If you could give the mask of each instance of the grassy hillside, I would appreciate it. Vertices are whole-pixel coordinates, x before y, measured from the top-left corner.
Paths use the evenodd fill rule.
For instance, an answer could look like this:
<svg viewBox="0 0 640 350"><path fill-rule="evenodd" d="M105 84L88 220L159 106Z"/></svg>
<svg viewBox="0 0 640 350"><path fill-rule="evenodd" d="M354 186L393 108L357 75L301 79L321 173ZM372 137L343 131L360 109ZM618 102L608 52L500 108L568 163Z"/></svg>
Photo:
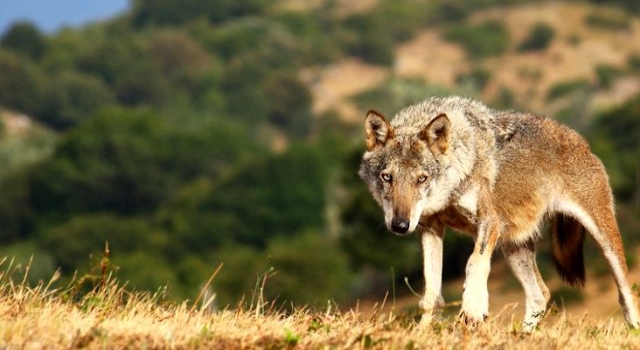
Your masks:
<svg viewBox="0 0 640 350"><path fill-rule="evenodd" d="M517 6L488 9L475 13L463 22L434 25L420 31L410 39L396 46L394 65L389 68L346 60L313 70L306 70L304 75L311 84L316 112L321 113L333 108L348 120L359 121L364 107L355 105L352 96L387 85L391 90L403 80L418 81L423 84L424 96L433 91L440 94L455 93L470 95L497 106L516 107L551 116L569 113L568 109L582 107L581 115L572 118L577 119L588 118L594 113L617 105L640 93L640 76L637 65L640 54L640 18L617 8L573 2L541 2ZM479 57L465 48L464 42L447 40L447 33L460 28L473 28L484 23L496 23L505 30L504 49L498 52ZM536 26L546 26L551 32L548 42L538 47L522 48L522 43L529 39ZM491 45L483 42L486 38L480 34L476 39L479 45ZM582 102L576 92L586 94ZM566 93L554 93L562 88ZM579 124L583 121L568 120ZM375 105L375 101L368 101L370 105Z"/></svg>

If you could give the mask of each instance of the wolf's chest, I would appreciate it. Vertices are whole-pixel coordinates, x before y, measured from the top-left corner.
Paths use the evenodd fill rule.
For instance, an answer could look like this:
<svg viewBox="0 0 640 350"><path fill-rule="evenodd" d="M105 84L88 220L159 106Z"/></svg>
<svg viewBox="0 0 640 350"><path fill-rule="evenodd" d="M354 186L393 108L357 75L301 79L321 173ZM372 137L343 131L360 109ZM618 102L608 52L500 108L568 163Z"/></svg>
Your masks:
<svg viewBox="0 0 640 350"><path fill-rule="evenodd" d="M477 231L477 219L476 215L472 214L467 210L458 206L449 206L444 210L437 214L438 220L439 221L444 224L459 232L466 233L471 235L475 235Z"/></svg>

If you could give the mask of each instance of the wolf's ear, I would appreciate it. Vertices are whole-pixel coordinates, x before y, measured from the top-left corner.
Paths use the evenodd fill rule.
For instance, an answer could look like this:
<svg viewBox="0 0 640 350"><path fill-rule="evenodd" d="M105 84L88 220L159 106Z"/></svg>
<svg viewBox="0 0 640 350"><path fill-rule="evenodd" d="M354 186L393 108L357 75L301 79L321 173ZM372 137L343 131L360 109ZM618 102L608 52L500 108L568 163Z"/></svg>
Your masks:
<svg viewBox="0 0 640 350"><path fill-rule="evenodd" d="M371 151L380 146L384 146L388 140L393 138L395 135L393 128L383 115L376 111L370 110L367 114L365 119L366 141L366 146L368 151Z"/></svg>
<svg viewBox="0 0 640 350"><path fill-rule="evenodd" d="M449 146L451 130L450 121L445 113L439 115L435 118L419 133L418 138L426 142L429 148L434 152L445 153Z"/></svg>

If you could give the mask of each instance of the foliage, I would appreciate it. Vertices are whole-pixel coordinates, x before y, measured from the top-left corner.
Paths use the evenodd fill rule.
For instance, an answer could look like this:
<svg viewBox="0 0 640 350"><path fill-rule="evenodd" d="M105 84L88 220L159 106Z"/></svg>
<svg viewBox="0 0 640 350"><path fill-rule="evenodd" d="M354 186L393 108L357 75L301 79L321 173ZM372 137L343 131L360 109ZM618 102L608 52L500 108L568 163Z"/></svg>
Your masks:
<svg viewBox="0 0 640 350"><path fill-rule="evenodd" d="M461 86L471 85L474 91L482 91L486 86L489 82L491 78L491 72L484 68L477 68L469 72L459 75L456 79L457 84Z"/></svg>
<svg viewBox="0 0 640 350"><path fill-rule="evenodd" d="M264 291L266 300L272 300L284 305L306 305L323 309L331 302L344 302L349 296L350 277L347 256L330 240L315 232L307 232L297 237L292 238L279 238L270 242L266 252L270 264L273 268L273 273L266 282ZM312 253L313 252L322 252L322 254Z"/></svg>
<svg viewBox="0 0 640 350"><path fill-rule="evenodd" d="M581 291L577 289L563 286L555 290L551 293L551 301L563 306L573 304L579 303L583 302L585 297Z"/></svg>
<svg viewBox="0 0 640 350"><path fill-rule="evenodd" d="M627 65L630 70L634 72L639 72L640 70L640 55L633 54L629 54L631 55L627 58Z"/></svg>
<svg viewBox="0 0 640 350"><path fill-rule="evenodd" d="M26 277L26 281L31 285L36 285L45 280L49 280L54 274L57 268L55 261L49 251L41 248L32 240L24 240L13 244L3 245L0 249L0 256L2 256L2 263L5 264L8 262L16 269L7 277L11 278L14 283L18 283Z"/></svg>
<svg viewBox="0 0 640 350"><path fill-rule="evenodd" d="M24 55L28 58L35 60L39 59L45 52L47 48L47 42L45 37L36 26L29 22L17 22L9 28L0 40L0 46L4 48L8 48L16 52Z"/></svg>
<svg viewBox="0 0 640 350"><path fill-rule="evenodd" d="M311 109L312 97L306 85L292 71L283 71L283 72L270 75L265 82L266 95L270 103L268 110L268 119L271 124L280 128L295 138L302 138L306 136L310 133L313 120Z"/></svg>
<svg viewBox="0 0 640 350"><path fill-rule="evenodd" d="M392 0L382 0L378 6L373 9L370 15L373 21L380 21L381 28L377 31L383 30L389 34L394 42L403 42L413 37L417 31L427 24L431 13L434 13L433 17L437 17L437 11L431 11L433 5L420 0L411 0L400 2Z"/></svg>
<svg viewBox="0 0 640 350"><path fill-rule="evenodd" d="M569 95L574 92L589 88L589 83L584 80L576 80L574 81L560 82L550 88L547 94L547 100L552 101L556 99L562 98Z"/></svg>
<svg viewBox="0 0 640 350"><path fill-rule="evenodd" d="M29 207L42 219L48 218L57 222L64 221L71 215L101 211L108 211L128 215L151 212L175 190L175 186L198 175L217 175L233 161L253 150L240 143L240 131L217 124L201 127L196 130L189 128L178 128L146 111L105 110L71 131L63 137L51 158L36 166L27 179L29 191Z"/></svg>
<svg viewBox="0 0 640 350"><path fill-rule="evenodd" d="M239 2L232 0L218 0L214 2L209 1L195 0L183 1L179 6L175 6L175 3L169 0L135 0L133 6L133 21L137 26L154 25L179 25L198 18L204 18L215 23L219 23L241 17L260 14L270 2L264 0L251 0Z"/></svg>
<svg viewBox="0 0 640 350"><path fill-rule="evenodd" d="M121 256L142 252L150 253L158 250L168 239L166 233L155 230L148 225L144 220L133 218L123 218L110 214L95 214L83 216L76 216L62 224L43 232L42 246L47 249L64 272L68 273L80 268L84 270L96 265L96 262L89 259L100 259L106 242L108 243L112 258L117 264ZM168 283L165 281L154 286L145 286L153 288ZM153 273L155 269L145 271L145 275ZM122 265L127 270L133 266Z"/></svg>
<svg viewBox="0 0 640 350"><path fill-rule="evenodd" d="M223 263L223 269L215 279L213 287L221 306L232 305L243 302L245 306L252 301L256 302L260 298L291 309L292 305L302 305L323 308L330 302L344 302L349 296L350 277L348 261L344 253L326 237L314 232L308 232L291 238L280 238L270 241L264 253L241 246L237 247L229 246L218 251L214 256L214 260ZM243 274L235 273L242 270Z"/></svg>
<svg viewBox="0 0 640 350"><path fill-rule="evenodd" d="M553 39L555 35L554 29L548 25L544 23L536 23L532 28L529 33L527 37L520 43L518 47L518 51L524 52L531 51L540 51L546 49Z"/></svg>
<svg viewBox="0 0 640 350"><path fill-rule="evenodd" d="M111 92L102 81L91 75L71 71L61 72L47 81L44 87L43 106L43 110L38 115L38 120L58 130L62 130L68 128L77 124L94 113L95 111L103 106L112 104L114 98Z"/></svg>
<svg viewBox="0 0 640 350"><path fill-rule="evenodd" d="M342 44L345 34L341 22L332 12L329 8L323 7L314 13L314 17L302 12L293 12L291 11L280 14L276 17L279 22L286 27L291 35L296 36L298 54L302 64L306 65L317 64L325 64L335 60L343 56L343 49Z"/></svg>
<svg viewBox="0 0 640 350"><path fill-rule="evenodd" d="M354 15L345 20L345 26L351 33L350 39L345 44L349 55L359 57L368 62L375 64L390 66L393 62L394 55L393 48L393 41L390 33L388 29L384 24L382 16L372 17L369 15Z"/></svg>
<svg viewBox="0 0 640 350"><path fill-rule="evenodd" d="M37 114L40 112L43 99L43 79L40 71L34 63L23 59L18 55L10 51L0 51L0 70L2 73L0 76L0 106L29 114Z"/></svg>
<svg viewBox="0 0 640 350"><path fill-rule="evenodd" d="M481 59L497 55L502 53L507 49L509 42L508 34L502 23L495 21L487 21L476 25L470 24L457 25L450 28L444 33L445 39L463 46L472 58Z"/></svg>
<svg viewBox="0 0 640 350"><path fill-rule="evenodd" d="M611 66L607 65L598 65L596 68L596 72L598 84L599 88L607 89L611 88L614 80L623 73L616 67Z"/></svg>
<svg viewBox="0 0 640 350"><path fill-rule="evenodd" d="M354 96L355 103L362 109L373 108L384 113L393 113L408 105L424 100L427 96L444 96L457 93L464 95L463 91L453 91L450 89L428 84L421 80L415 79L405 79L393 77L390 80L373 89Z"/></svg>
<svg viewBox="0 0 640 350"><path fill-rule="evenodd" d="M284 154L268 156L245 165L214 183L205 180L189 185L164 205L161 212L161 220L170 230L179 232L173 249L206 253L209 250L225 242L244 244L264 248L270 240L277 236L291 237L308 228L320 228L323 224L323 210L325 205L324 184L327 174L326 163L319 154L303 147L297 147Z"/></svg>
<svg viewBox="0 0 640 350"><path fill-rule="evenodd" d="M626 11L637 14L640 13L640 5L637 1L633 0L611 0L613 1L607 0L589 0L592 2L598 4L603 4L617 6L621 8Z"/></svg>

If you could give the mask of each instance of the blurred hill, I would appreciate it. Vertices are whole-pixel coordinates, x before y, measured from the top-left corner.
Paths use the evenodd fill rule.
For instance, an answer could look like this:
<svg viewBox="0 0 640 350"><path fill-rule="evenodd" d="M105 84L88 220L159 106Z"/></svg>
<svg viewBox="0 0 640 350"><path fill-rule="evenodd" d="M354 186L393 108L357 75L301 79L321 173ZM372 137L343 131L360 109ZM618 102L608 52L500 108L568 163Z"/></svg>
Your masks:
<svg viewBox="0 0 640 350"><path fill-rule="evenodd" d="M328 299L347 304L358 298L379 297L396 285L399 295L408 293L404 278L418 291L421 285L420 251L415 237L400 240L384 230L380 210L355 175L362 149L361 119L371 107L392 116L399 108L433 95L459 94L477 98L496 108L518 108L553 117L581 131L607 166L618 202L620 225L629 250L630 264L635 264L640 225L640 10L635 2L488 0L474 2L425 0L317 1L189 1L177 6L170 0L135 0L127 12L113 20L45 35L30 23L17 23L0 38L0 165L0 252L25 265L31 257L31 283L47 278L59 267L66 283L85 291L105 266L133 288L154 291L166 285L169 298L194 298L220 262L224 267L212 285L220 307L249 301L265 282L265 297L281 305L325 306ZM445 278L455 280L462 275L471 243L467 237L449 233L445 247ZM557 300L584 301L584 293L552 283ZM555 280L546 241L542 241L539 262L547 278ZM603 260L594 259L591 274L599 277L607 272ZM513 283L506 274L497 278L505 294ZM109 243L110 255L104 256L105 242ZM640 281L636 269L631 281ZM589 254L597 250L588 244Z"/></svg>

